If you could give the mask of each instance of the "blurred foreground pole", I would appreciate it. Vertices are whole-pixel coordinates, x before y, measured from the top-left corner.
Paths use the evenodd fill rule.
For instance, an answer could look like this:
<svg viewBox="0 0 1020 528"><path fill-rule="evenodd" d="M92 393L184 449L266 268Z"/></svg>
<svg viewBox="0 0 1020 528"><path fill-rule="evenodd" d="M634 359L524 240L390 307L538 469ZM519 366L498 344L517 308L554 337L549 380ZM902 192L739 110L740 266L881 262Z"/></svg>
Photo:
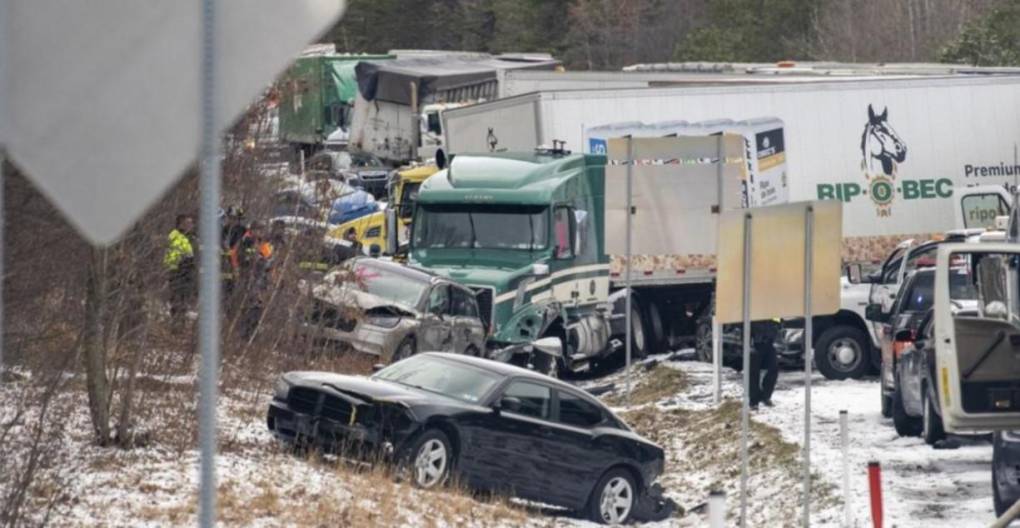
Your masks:
<svg viewBox="0 0 1020 528"><path fill-rule="evenodd" d="M804 428L803 465L803 527L810 528L811 477L810 473L811 429L811 382L813 355L813 333L812 286L814 281L813 276L813 252L814 208L810 204L805 209L804 294L804 361L805 405Z"/></svg>
<svg viewBox="0 0 1020 528"><path fill-rule="evenodd" d="M632 294L631 290L632 230L632 178L633 154L632 135L626 136L627 142L626 175L626 219L625 256L626 260L625 267L626 288L625 307L625 380L626 402L630 405L631 389L630 372L632 352Z"/></svg>
<svg viewBox="0 0 1020 528"><path fill-rule="evenodd" d="M220 335L220 262L220 232L217 213L220 200L220 175L218 109L216 20L216 0L199 0L202 4L202 30L200 92L201 112L200 197L200 240L201 246L199 306L199 346L201 354L199 416L200 472L199 523L202 528L212 528L216 523L216 416Z"/></svg>

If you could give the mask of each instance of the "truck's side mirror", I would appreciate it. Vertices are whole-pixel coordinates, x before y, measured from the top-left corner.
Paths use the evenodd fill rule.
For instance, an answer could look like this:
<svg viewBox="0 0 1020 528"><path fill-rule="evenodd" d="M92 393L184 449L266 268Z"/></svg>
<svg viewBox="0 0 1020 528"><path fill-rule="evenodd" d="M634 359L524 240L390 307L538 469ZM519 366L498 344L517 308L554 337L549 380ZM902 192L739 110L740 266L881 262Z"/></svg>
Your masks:
<svg viewBox="0 0 1020 528"><path fill-rule="evenodd" d="M385 212L385 221L386 235L385 240L386 244L385 251L387 255L393 255L397 253L399 244L398 233L398 226L397 211L393 208L387 208Z"/></svg>
<svg viewBox="0 0 1020 528"><path fill-rule="evenodd" d="M435 154L435 159L436 165L439 170L445 169L447 165L447 158L443 149L438 149Z"/></svg>
<svg viewBox="0 0 1020 528"><path fill-rule="evenodd" d="M858 284L862 283L862 268L859 263L856 263L847 265L847 275L848 279L851 284Z"/></svg>
<svg viewBox="0 0 1020 528"><path fill-rule="evenodd" d="M883 312L881 304L873 303L867 306L865 310L865 318L868 320L873 322L884 323L889 320L889 314Z"/></svg>

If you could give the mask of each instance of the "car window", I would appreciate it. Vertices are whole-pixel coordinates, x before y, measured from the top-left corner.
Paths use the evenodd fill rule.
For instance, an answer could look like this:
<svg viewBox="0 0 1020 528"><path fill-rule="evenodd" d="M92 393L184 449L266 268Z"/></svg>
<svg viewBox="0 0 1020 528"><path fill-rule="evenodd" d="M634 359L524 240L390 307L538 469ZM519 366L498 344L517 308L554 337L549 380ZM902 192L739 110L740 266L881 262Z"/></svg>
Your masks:
<svg viewBox="0 0 1020 528"><path fill-rule="evenodd" d="M431 290L429 298L428 312L436 314L449 314L451 306L450 299L450 287L444 283L436 286Z"/></svg>
<svg viewBox="0 0 1020 528"><path fill-rule="evenodd" d="M563 391L558 391L559 399L559 414L558 421L564 424L584 428L592 427L601 423L604 419L604 414L600 408L588 401L574 394Z"/></svg>
<svg viewBox="0 0 1020 528"><path fill-rule="evenodd" d="M896 310L900 312L923 312L932 308L934 300L934 280L935 274L934 270L916 272L898 300ZM965 268L952 269L949 275L950 285L950 300L971 300L977 298L977 293L970 275Z"/></svg>
<svg viewBox="0 0 1020 528"><path fill-rule="evenodd" d="M452 288L452 311L454 316L474 317L478 317L478 311L476 301L472 294L458 288Z"/></svg>
<svg viewBox="0 0 1020 528"><path fill-rule="evenodd" d="M555 252L555 258L560 259L573 258L573 251L570 228L571 210L566 207L558 207L555 209L554 220Z"/></svg>
<svg viewBox="0 0 1020 528"><path fill-rule="evenodd" d="M1009 208L1001 197L996 193L985 193L966 196L962 199L961 203L965 228L979 228L990 229L994 228L996 216L1009 215Z"/></svg>
<svg viewBox="0 0 1020 528"><path fill-rule="evenodd" d="M501 400L503 408L510 412L539 419L549 419L552 397L550 388L538 384L521 381L516 381L511 383L505 391Z"/></svg>

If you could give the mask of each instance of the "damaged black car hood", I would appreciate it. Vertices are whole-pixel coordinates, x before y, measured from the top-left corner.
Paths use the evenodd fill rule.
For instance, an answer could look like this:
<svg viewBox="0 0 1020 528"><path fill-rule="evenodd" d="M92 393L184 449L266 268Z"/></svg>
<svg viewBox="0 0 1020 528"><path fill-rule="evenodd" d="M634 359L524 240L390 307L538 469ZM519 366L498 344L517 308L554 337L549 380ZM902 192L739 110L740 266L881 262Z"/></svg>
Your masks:
<svg viewBox="0 0 1020 528"><path fill-rule="evenodd" d="M424 391L392 382L361 377L317 371L298 371L285 374L284 379L290 384L310 387L330 389L356 398L375 401L390 401L411 404L427 402L431 398L449 398L452 402L457 400L435 393L428 393Z"/></svg>

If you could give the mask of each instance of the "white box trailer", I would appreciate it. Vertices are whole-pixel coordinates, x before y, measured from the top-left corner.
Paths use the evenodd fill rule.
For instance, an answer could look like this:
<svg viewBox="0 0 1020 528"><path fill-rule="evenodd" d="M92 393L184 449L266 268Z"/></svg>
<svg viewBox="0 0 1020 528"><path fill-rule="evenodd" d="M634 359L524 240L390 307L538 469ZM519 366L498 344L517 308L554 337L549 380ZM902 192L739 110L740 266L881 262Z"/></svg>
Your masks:
<svg viewBox="0 0 1020 528"><path fill-rule="evenodd" d="M1020 175L1015 148L1020 138L1020 75L949 76L821 82L816 78L797 83L602 90L542 91L447 111L443 118L448 153L532 149L561 139L568 150L585 151L585 130L610 123L674 120L699 121L718 119L744 120L757 116L770 116L783 121L789 200L838 199L844 202L844 256L849 260L878 260L903 236L922 237L952 229L960 212L952 210L954 189L981 184L1014 184Z"/></svg>
<svg viewBox="0 0 1020 528"><path fill-rule="evenodd" d="M608 139L629 136L637 137L712 136L722 134L732 134L740 136L743 141L745 168L743 196L744 204L751 207L773 205L787 202L789 197L783 127L782 120L765 117L741 121L722 119L693 123L682 121L670 121L648 124L637 122L616 123L586 129L583 140L585 153L606 155Z"/></svg>

